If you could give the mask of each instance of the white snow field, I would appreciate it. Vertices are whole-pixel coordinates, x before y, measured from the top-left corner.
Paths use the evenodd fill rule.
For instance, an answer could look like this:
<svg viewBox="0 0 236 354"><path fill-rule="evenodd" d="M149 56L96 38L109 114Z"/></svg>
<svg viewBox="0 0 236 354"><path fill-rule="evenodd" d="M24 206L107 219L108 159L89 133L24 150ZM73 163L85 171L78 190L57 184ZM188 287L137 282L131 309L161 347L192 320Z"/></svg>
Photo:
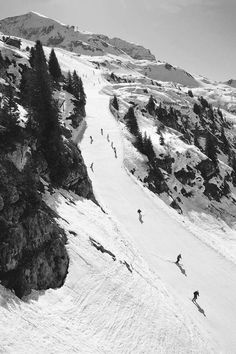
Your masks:
<svg viewBox="0 0 236 354"><path fill-rule="evenodd" d="M69 272L64 286L60 289L34 293L22 302L9 291L0 286L0 353L126 353L236 353L236 304L235 300L236 280L236 265L201 240L186 224L184 217L180 216L144 187L125 168L123 162L124 157L121 127L109 111L109 96L100 91L107 84L103 79L100 71L95 69L86 59L58 49L56 53L63 70L76 70L83 80L87 97L87 126L81 141L81 132L72 135L76 141L80 141L80 147L92 181L95 195L103 210L96 205L73 194L60 190L52 195L45 193L45 200L61 217L58 221L67 232L70 261ZM99 243L112 254L102 253L93 246L92 242ZM199 290L200 294L197 307L191 300L195 290ZM174 262L178 253L183 255L182 267L177 267ZM137 210L142 209L143 223L139 221ZM117 150L117 160L111 147L112 141ZM95 141L90 144L90 135ZM89 167L93 163L93 172Z"/></svg>

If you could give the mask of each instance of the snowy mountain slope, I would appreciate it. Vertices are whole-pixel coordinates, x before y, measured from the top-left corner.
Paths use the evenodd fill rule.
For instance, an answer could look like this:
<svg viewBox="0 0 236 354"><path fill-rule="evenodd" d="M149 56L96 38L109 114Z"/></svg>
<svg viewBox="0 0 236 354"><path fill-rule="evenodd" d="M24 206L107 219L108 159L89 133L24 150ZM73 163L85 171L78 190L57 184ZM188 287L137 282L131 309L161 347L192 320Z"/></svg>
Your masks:
<svg viewBox="0 0 236 354"><path fill-rule="evenodd" d="M139 72L144 75L154 80L171 81L192 87L199 87L199 82L193 76L182 69L163 62L157 62L153 54L147 49L139 45L133 44L118 38L111 39L104 35L81 32L74 26L67 26L46 17L33 12L24 15L7 18L0 21L0 31L7 35L11 35L28 39L33 41L40 38L41 42L45 45L55 47L59 47L81 54L91 56L103 56L109 54L119 56L119 60L126 59L124 66Z"/></svg>
<svg viewBox="0 0 236 354"><path fill-rule="evenodd" d="M26 351L40 353L48 352L53 353L58 352L105 353L156 352L171 353L174 349L176 353L195 352L206 353L211 352L215 345L209 335L202 330L194 318L189 317L182 307L166 289L156 272L149 270L150 266L142 257L143 249L138 250L133 241L133 235L126 232L126 224L112 213L106 215L97 205L62 190L53 193L48 190L45 194L45 202L60 215L58 222L67 231L68 241L68 250L70 257L70 266L65 285L60 289L38 293L36 292L27 299L20 301L10 292L1 287L1 351L22 353ZM109 117L112 128L108 130L119 138L119 130L108 110L109 98L105 96L100 106L100 96L98 91L105 85L100 73L95 74L93 66L87 61L60 50L57 54L63 69L74 68L82 74L89 100L89 114L100 113L98 118L104 114L103 125ZM103 166L114 163L114 157L110 152L110 147L104 137L100 152L104 153ZM108 212L111 208L97 188L97 197L102 200L102 205ZM99 138L101 120L96 121ZM123 170L121 157L118 164L118 170ZM103 245L103 253L93 245ZM114 192L107 187L106 192L109 194ZM84 149L89 154L89 148L84 145ZM88 158L90 163L93 153ZM86 135L84 143L88 143ZM98 160L94 166L97 169Z"/></svg>
<svg viewBox="0 0 236 354"><path fill-rule="evenodd" d="M131 214L135 220L137 218L136 211L139 207L143 208L141 198L139 203L135 202L138 194L137 190L133 193L134 199L131 203L130 201L131 209L127 214L126 208L123 208L122 205L127 205L127 193L123 196L121 189L123 190L125 185L126 174L122 167L123 162L122 147L121 143L122 141L118 128L117 123L111 121L110 113L104 114L105 110L108 105L108 99L104 97L104 102L103 104L101 95L96 97L93 92L91 96L91 101L94 104L90 106L91 111L88 111L88 129L85 133L85 137L87 134L87 141L84 149L82 144L82 150L86 152L84 155L88 165L92 162L94 162L94 175L91 171L90 177L94 180L95 192L96 190L96 185L100 178L99 190L105 200L102 199L103 204L110 207L116 208L116 213L119 214L122 223L131 223L130 227L132 230L132 235L138 235L139 233L138 240L142 239L142 235L145 234L145 238L144 243L141 248L145 249L147 241L147 235L153 234L156 235L156 230L160 229L160 218L157 222L157 225L147 226L149 230L141 231L141 236L136 227L133 229L134 220L130 221ZM230 277L235 273L234 266L226 261L226 266L227 270L220 263L216 277L211 275L212 282L210 285L206 277L200 281L205 292L206 282L209 286L208 290L211 298L212 290L214 288L214 296L219 296L217 301L221 301L228 296L221 294L216 295L222 287L225 289L230 285L231 281ZM201 238L200 247L206 247L204 251L200 251L196 254L198 259L202 253L203 259L208 259L211 263L209 266L208 271L214 273L216 264L225 258L212 251L208 255L209 246L203 246L207 241ZM110 134L110 140L112 140L117 148L118 154L118 160L114 160L113 152L105 138L107 137L101 137L99 129L101 127L105 128L105 132ZM167 242L165 251L160 252L161 256L166 252L166 257L168 258L170 244L173 242L173 234L177 234L177 227L170 235L170 240ZM105 150L101 150L101 141L105 145L104 149L108 149L107 152L112 159L113 156L113 163L107 168L106 158L104 161ZM196 256L195 250L199 247L195 244L190 247L193 251L193 256L189 255L190 259L194 259ZM188 225L195 238L200 230L194 230L193 225L189 224ZM221 322L220 318L225 316L217 310L212 309L212 315L214 311L216 316L220 315L218 321ZM95 141L91 146L89 143L88 135L92 135ZM229 327L235 328L233 317L228 322ZM125 190L129 191L129 196L131 196L131 185L130 180ZM173 248L181 249L186 242L186 240L179 246ZM155 263L155 269L163 267L158 260L158 267ZM198 281L202 278L203 270L199 271L199 276ZM98 122L95 121L99 111L103 113L98 118ZM231 274L228 282L225 278L225 274ZM152 207L147 207L148 213L156 208ZM116 168L114 167L121 166L121 175ZM98 152L99 150L99 156L94 155L93 149ZM101 79L97 78L97 84L99 88ZM86 157L88 149L91 149L91 154ZM150 216L149 223L156 218ZM165 235L170 232L166 230L161 233ZM200 267L197 259L196 268ZM228 256L230 256L230 246L229 244ZM228 309L230 313L231 304L229 302L229 307ZM182 229L179 234L185 234ZM147 258L149 259L151 253L148 253ZM231 237L235 238L235 231ZM190 253L187 246L186 253ZM203 262L205 271L207 266ZM153 237L150 243L154 244ZM107 176L106 181L104 181L104 176ZM112 189L112 194L107 190ZM104 124L101 120L103 116ZM166 208L162 205L161 203L161 208ZM161 244L164 239L161 238ZM117 184L113 183L117 180ZM230 229L226 230L230 233ZM177 286L174 283L174 288ZM234 342L231 343L234 347ZM110 183L110 187L108 188L109 183ZM159 249L160 245L156 248ZM224 325L227 324L223 321ZM221 332L222 328L218 331ZM104 108L102 110L102 104ZM119 196L119 201L117 200ZM169 272L165 269L167 273Z"/></svg>
<svg viewBox="0 0 236 354"><path fill-rule="evenodd" d="M88 100L87 109L87 126L80 145L88 168L93 161L94 167L90 174L97 199L108 214L104 214L99 208L88 201L82 200L62 190L51 196L47 192L44 199L61 215L60 224L67 232L69 239L68 248L71 260L69 274L64 287L58 290L50 290L42 294L36 294L25 302L19 301L10 293L2 288L1 295L3 325L1 331L4 339L1 344L3 352L54 352L149 353L206 353L212 351L216 353L232 353L236 351L235 335L235 306L232 296L235 290L235 260L232 248L222 254L219 244L213 240L212 245L200 235L201 227L189 222L184 216L180 216L149 191L133 176L124 167L123 160L131 157L125 155L126 140L122 123L118 123L109 111L109 98L118 87L124 94L124 106L128 107L127 92L129 98L146 102L148 96L143 91L145 87L150 93L155 87L149 79L130 69L126 69L133 78L133 83L115 83L108 85L104 78L107 68L97 68L94 59L81 56L58 49L56 53L63 71L76 69L83 79ZM172 83L164 84L160 87L156 85L156 91L161 98L171 100L180 105L189 103L183 89ZM199 309L191 302L192 292L196 289L200 290ZM103 253L91 243L91 238L117 257L115 262L108 252ZM235 232L227 227L225 234L225 246L230 238L235 245ZM184 257L182 269L177 267L173 262L180 251ZM214 220L205 214L206 222L210 221L208 234L215 233ZM143 117L143 129L152 129L149 119ZM142 208L144 224L138 221L137 208ZM81 132L73 132L75 141L81 141ZM110 145L112 140L117 149L117 160ZM95 139L90 145L90 135ZM51 48L44 48L48 55ZM13 325L17 330L12 335ZM184 149L186 144L177 147ZM109 133L110 143L106 140ZM65 107L65 111L69 112L69 107ZM100 135L103 127L104 135ZM185 271L187 276L180 273Z"/></svg>
<svg viewBox="0 0 236 354"><path fill-rule="evenodd" d="M198 287L202 295L201 305L214 323L218 338L222 338L220 334L227 328L224 346L229 344L228 351L235 347L233 334L235 326L234 317L231 311L232 304L225 289L232 284L231 276L235 276L235 265L220 257L201 242L197 240L195 236L181 226L181 221L171 221L172 228L169 223L170 212L158 198L152 196L138 184L134 183L132 179L122 167L123 158L120 143L119 131L115 128L117 124L111 122L109 112L105 116L104 111L108 103L107 98L97 96L97 107L105 106L103 112L96 122L97 114L94 109L88 112L88 129L85 133L85 137L90 135L94 136L95 144L90 145L84 140L86 148L82 148L87 164L94 160L94 173L89 173L94 182L95 194L98 189L104 204L108 206L112 213L126 225L127 229L134 239L138 248L141 249L152 270L156 272L165 282L180 301L182 299L188 313L192 311L189 301L191 297L191 288ZM101 149L101 138L99 130L101 126L106 126L106 130L117 148L118 154L118 161L114 159L108 168L106 161L103 160L105 151ZM179 283L177 279L175 267L171 267L169 262L174 258L177 250L181 250L186 258L183 264L188 266L190 277L187 270L187 279L181 275ZM137 208L142 208L144 215L144 224L138 223ZM200 317L200 322L209 330L208 325ZM94 155L93 151L98 151L100 145L98 157ZM107 145L107 141L103 138L103 145ZM112 151L106 153L112 157ZM109 144L103 149L110 149ZM92 100L95 103L95 97L91 96ZM104 123L100 123L103 116ZM228 312L225 318L224 311ZM225 274L231 275L225 278ZM198 316L197 310L194 315Z"/></svg>
<svg viewBox="0 0 236 354"><path fill-rule="evenodd" d="M115 84L111 87L107 88L103 91L110 95L116 94L119 99L119 111L116 115L122 123L129 104L136 104L136 114L140 131L144 136L145 132L150 137L164 177L165 187L161 190L159 181L159 195L167 204L173 206L180 212L185 214L190 220L191 228L194 228L196 235L200 235L201 239L229 259L235 261L235 224L236 220L235 197L235 188L230 184L230 194L224 193L218 198L212 195L208 197L207 181L201 171L203 166L211 172L211 162L206 160L206 156L193 143L183 141L183 135L179 131L166 127L161 134L157 132L160 122L155 118L147 114L146 105L148 101L148 97L153 96L157 102L157 106L161 103L180 110L187 121L192 123L190 130L194 131L194 126L198 120L192 109L193 102L199 102L195 98L189 97L180 86L177 90L171 84L160 87L131 83L133 84ZM138 153L131 142L135 140L124 130L123 134L125 150L125 164L129 171L135 170L134 175L143 181L145 186L156 192L158 187L152 188L152 184L148 178L149 170L146 156ZM230 181L232 170L228 163L228 157L222 153L218 155L220 160L218 176L212 178L210 188L219 188ZM235 132L231 127L227 132L229 141L234 140ZM160 144L160 135L164 140L164 144ZM207 119L203 123L207 128ZM236 119L232 114L230 120ZM224 114L228 119L228 115L224 110Z"/></svg>
<svg viewBox="0 0 236 354"><path fill-rule="evenodd" d="M77 197L64 191L59 191L52 196L48 195L44 196L49 204L63 217L59 221L62 227L66 228L69 240L68 249L70 256L70 264L69 273L64 287L55 291L49 290L44 293L35 293L23 302L16 299L12 293L1 287L1 351L8 353L24 353L27 349L28 353L61 353L65 352L70 353L76 352L83 353L158 353L187 353L206 353L211 352L210 341L195 322L186 315L149 267L129 241L129 237L111 217L103 213L99 208L89 201L81 200ZM116 255L116 262L107 254L103 254L90 244L90 237L94 239ZM132 265L132 274L122 262L125 261Z"/></svg>
<svg viewBox="0 0 236 354"><path fill-rule="evenodd" d="M155 60L155 58L150 51L141 46L126 42L116 38L111 39L103 35L81 32L74 26L67 26L51 19L33 12L30 12L24 15L7 18L0 21L0 29L3 33L25 38L27 39L34 40L40 39L43 44L50 46L58 46L81 54L90 55L102 55L107 54L128 55L135 59L142 59Z"/></svg>

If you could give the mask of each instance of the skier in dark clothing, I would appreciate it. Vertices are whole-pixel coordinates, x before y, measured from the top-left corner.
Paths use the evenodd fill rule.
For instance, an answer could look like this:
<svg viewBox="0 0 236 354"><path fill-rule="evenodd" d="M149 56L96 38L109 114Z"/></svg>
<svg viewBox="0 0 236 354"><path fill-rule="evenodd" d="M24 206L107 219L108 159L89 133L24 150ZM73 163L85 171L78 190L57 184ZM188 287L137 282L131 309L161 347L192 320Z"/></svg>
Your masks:
<svg viewBox="0 0 236 354"><path fill-rule="evenodd" d="M182 258L181 254L180 253L177 257L177 259L175 263L178 264L179 264L179 263Z"/></svg>
<svg viewBox="0 0 236 354"><path fill-rule="evenodd" d="M94 143L93 142L93 139L91 135L90 137L90 144Z"/></svg>
<svg viewBox="0 0 236 354"><path fill-rule="evenodd" d="M107 134L107 141L110 142L109 134Z"/></svg>
<svg viewBox="0 0 236 354"><path fill-rule="evenodd" d="M142 222L143 224L142 213L140 209L138 209L137 212L139 215L139 220L141 224Z"/></svg>
<svg viewBox="0 0 236 354"><path fill-rule="evenodd" d="M103 135L103 128L101 128L101 135Z"/></svg>
<svg viewBox="0 0 236 354"><path fill-rule="evenodd" d="M93 167L94 163L91 163L90 168L92 171L93 172L94 172Z"/></svg>
<svg viewBox="0 0 236 354"><path fill-rule="evenodd" d="M194 296L192 300L194 302L196 302L197 298L199 295L199 291L195 291L193 294Z"/></svg>

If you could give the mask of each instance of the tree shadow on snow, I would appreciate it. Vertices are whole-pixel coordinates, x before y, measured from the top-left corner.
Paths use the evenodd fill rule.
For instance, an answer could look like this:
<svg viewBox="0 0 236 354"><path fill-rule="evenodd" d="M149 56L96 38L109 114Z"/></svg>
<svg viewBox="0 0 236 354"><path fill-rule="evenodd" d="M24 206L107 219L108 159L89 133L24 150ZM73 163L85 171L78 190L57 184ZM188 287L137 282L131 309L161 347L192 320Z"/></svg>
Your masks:
<svg viewBox="0 0 236 354"><path fill-rule="evenodd" d="M195 305L200 313L201 313L206 317L205 311L203 310L197 302L192 300L192 301Z"/></svg>
<svg viewBox="0 0 236 354"><path fill-rule="evenodd" d="M180 263L176 263L175 261L175 263L180 270L183 275L186 276L187 276L186 272L182 265Z"/></svg>

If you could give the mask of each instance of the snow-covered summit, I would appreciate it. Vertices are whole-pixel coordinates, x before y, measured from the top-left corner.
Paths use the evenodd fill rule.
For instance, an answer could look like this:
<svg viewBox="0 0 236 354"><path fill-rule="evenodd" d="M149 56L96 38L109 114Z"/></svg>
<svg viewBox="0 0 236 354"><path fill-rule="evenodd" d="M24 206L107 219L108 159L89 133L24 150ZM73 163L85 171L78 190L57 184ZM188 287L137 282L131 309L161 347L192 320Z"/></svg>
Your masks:
<svg viewBox="0 0 236 354"><path fill-rule="evenodd" d="M44 45L53 46L58 46L68 50L87 55L103 55L107 54L124 55L128 55L134 59L145 59L155 61L155 56L147 49L139 45L127 42L117 38L112 39L103 35L79 31L77 26L68 26L39 14L34 12L30 12L26 14L7 18L0 21L0 30L6 34L13 35L32 40L40 39Z"/></svg>
<svg viewBox="0 0 236 354"><path fill-rule="evenodd" d="M30 12L23 15L7 18L0 21L0 31L6 35L16 36L22 38L33 41L40 39L43 44L50 47L58 47L82 55L97 57L103 57L105 62L108 56L113 56L118 57L121 66L131 69L151 79L178 83L190 87L198 87L202 85L197 79L183 69L173 66L165 62L157 61L154 55L147 49L140 45L123 40L119 38L110 38L106 35L93 33L79 30L77 26L66 25L55 20L34 12Z"/></svg>

